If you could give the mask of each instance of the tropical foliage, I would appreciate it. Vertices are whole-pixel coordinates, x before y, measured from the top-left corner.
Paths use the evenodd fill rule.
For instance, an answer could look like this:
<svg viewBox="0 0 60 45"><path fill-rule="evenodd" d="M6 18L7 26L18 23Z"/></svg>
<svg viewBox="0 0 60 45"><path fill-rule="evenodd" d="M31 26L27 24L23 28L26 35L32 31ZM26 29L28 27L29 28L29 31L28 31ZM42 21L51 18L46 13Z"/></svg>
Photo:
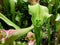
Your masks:
<svg viewBox="0 0 60 45"><path fill-rule="evenodd" d="M34 1L35 2L34 0L33 1L31 0L0 0L0 45L58 45L60 43L59 39L60 41L60 0L37 0L35 5Z"/></svg>

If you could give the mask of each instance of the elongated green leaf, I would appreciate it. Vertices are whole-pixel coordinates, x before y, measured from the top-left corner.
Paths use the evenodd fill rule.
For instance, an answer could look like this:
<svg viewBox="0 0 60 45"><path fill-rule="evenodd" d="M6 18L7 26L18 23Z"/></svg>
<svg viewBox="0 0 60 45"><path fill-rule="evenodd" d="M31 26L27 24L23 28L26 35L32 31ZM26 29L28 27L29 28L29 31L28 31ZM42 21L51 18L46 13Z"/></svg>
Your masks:
<svg viewBox="0 0 60 45"><path fill-rule="evenodd" d="M21 28L12 22L2 14L0 12L0 19L2 19L4 21L10 26L14 27L15 29L19 29Z"/></svg>
<svg viewBox="0 0 60 45"><path fill-rule="evenodd" d="M12 21L15 22L15 3L18 1L16 0L9 0L10 6L10 11L12 15Z"/></svg>
<svg viewBox="0 0 60 45"><path fill-rule="evenodd" d="M10 4L11 13L14 14L15 12L15 1L13 0L9 0Z"/></svg>
<svg viewBox="0 0 60 45"><path fill-rule="evenodd" d="M11 12L9 10L9 0L2 0L4 1L4 5L6 13L7 13Z"/></svg>

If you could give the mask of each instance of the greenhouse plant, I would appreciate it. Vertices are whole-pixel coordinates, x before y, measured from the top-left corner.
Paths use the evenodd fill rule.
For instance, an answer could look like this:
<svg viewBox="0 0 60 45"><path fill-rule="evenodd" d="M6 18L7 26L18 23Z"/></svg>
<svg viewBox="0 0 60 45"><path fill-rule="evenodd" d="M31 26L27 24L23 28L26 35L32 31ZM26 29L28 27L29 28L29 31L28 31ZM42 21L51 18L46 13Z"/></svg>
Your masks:
<svg viewBox="0 0 60 45"><path fill-rule="evenodd" d="M60 45L60 0L0 0L0 45Z"/></svg>

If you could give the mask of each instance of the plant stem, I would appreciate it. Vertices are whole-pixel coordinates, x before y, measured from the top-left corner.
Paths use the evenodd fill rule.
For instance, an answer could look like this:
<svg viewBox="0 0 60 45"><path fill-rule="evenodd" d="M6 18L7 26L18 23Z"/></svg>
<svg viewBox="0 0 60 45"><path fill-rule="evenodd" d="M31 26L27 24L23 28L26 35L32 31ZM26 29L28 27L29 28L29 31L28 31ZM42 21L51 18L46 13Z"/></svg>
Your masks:
<svg viewBox="0 0 60 45"><path fill-rule="evenodd" d="M35 35L36 39L36 45L42 45L42 26L41 25L38 25L34 26ZM37 23L38 24L40 21Z"/></svg>
<svg viewBox="0 0 60 45"><path fill-rule="evenodd" d="M46 28L48 36L48 45L50 45L50 18L49 18L47 23Z"/></svg>
<svg viewBox="0 0 60 45"><path fill-rule="evenodd" d="M55 0L54 9L54 37L56 37L56 24L55 20L57 15L57 11L59 3L59 0ZM55 45L55 41L54 44Z"/></svg>

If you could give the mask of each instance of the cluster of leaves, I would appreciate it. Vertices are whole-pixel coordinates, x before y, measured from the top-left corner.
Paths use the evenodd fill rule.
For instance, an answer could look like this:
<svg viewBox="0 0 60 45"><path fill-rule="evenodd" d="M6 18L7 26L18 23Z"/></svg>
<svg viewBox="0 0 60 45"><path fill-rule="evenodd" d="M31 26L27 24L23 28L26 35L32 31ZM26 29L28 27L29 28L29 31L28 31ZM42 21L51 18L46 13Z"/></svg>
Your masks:
<svg viewBox="0 0 60 45"><path fill-rule="evenodd" d="M53 39L48 39L49 43L52 43L50 42L52 40L54 39L55 40L55 37L56 37L56 31L59 30L59 26L60 26L59 21L60 19L59 17L60 17L60 11L59 10L60 9L60 0L44 0L44 1L41 0L41 2L44 2L43 4L48 7L49 11L50 14L52 14L52 17L50 18L50 21L47 21L50 22L51 27L52 26L52 31L53 31L53 34L54 36L53 36L54 38ZM47 26L48 30L51 30L49 29L50 27L48 23L48 26ZM50 31L48 31L48 35L49 35ZM58 20L55 20L56 18L58 18ZM55 45L54 43L53 45ZM42 4L42 3L41 3ZM44 3L45 3L45 4ZM58 16L59 15L59 16ZM58 24L59 24L59 25ZM50 37L49 38L50 38ZM49 41L50 40L50 41Z"/></svg>
<svg viewBox="0 0 60 45"><path fill-rule="evenodd" d="M0 19L0 29L3 29L4 28L4 29L11 29L11 28L20 29L20 27L23 28L30 26L32 23L31 23L31 16L29 15L29 13L28 13L28 2L26 2L27 0L2 0L2 1L0 1L0 2L4 2L0 4L0 12L2 12L0 13L0 18L2 18ZM52 17L48 19L48 21L46 25L46 30L48 34L48 42L50 44L51 42L50 41L52 40L50 39L50 25L53 27L53 31L54 31L54 40L56 35L56 32L59 28L56 28L56 27L59 27L60 25L59 22L57 22L57 21L59 21L59 16L57 17L57 20L55 21L57 15L59 14L60 15L59 13L60 13L60 0L40 0L40 4L43 5L47 6L49 10L49 13L52 14ZM41 20L45 20L41 17ZM41 22L41 24L45 22ZM36 22L33 22L33 24ZM3 13L2 15L1 13ZM57 23L55 23L56 21ZM51 22L51 25L50 22ZM12 26L12 27L9 27ZM6 17L8 17L6 18ZM5 20L3 21L3 20ZM10 20L12 20L10 21ZM7 22L5 23L5 22ZM7 25L7 24L9 24ZM36 32L36 33L38 33ZM39 33L41 33L39 32ZM40 39L42 38L42 37ZM33 11L33 10L32 10ZM4 14L4 15L3 15ZM2 19L2 20L1 19ZM38 23L38 22L37 22ZM42 34L41 34L42 35Z"/></svg>
<svg viewBox="0 0 60 45"><path fill-rule="evenodd" d="M0 4L0 29L12 29L10 28L15 29L19 29L20 31L20 27L23 28L27 27L31 25L31 17L28 13L28 6L27 5L29 4L25 2L27 1L21 0L4 0L0 1L0 2L4 2ZM24 43L19 43L21 42L17 43L17 45L21 45L19 44L24 45L26 44ZM16 1L16 2L15 3L15 1ZM3 5L2 6L2 4L3 4ZM3 16L3 14L4 14L4 15ZM2 19L2 20L1 21L1 19ZM7 24L8 24L8 25L7 26ZM27 30L26 29L26 31L27 31ZM25 32L24 31L24 33L25 33ZM21 38L21 40L22 40L22 39Z"/></svg>
<svg viewBox="0 0 60 45"><path fill-rule="evenodd" d="M31 25L31 16L29 15L29 13L28 13L28 3L25 0L4 0L4 1L2 0L2 1L0 1L0 2L3 2L3 5L2 4L0 4L0 9L1 11L0 12L2 11L2 13L13 22L18 25L19 27L24 28L27 27ZM3 21L0 21L0 23L2 23L2 24L5 29L8 29L13 28L7 25L6 23L3 22ZM5 24L7 27L5 27ZM3 9L3 10L2 10Z"/></svg>

